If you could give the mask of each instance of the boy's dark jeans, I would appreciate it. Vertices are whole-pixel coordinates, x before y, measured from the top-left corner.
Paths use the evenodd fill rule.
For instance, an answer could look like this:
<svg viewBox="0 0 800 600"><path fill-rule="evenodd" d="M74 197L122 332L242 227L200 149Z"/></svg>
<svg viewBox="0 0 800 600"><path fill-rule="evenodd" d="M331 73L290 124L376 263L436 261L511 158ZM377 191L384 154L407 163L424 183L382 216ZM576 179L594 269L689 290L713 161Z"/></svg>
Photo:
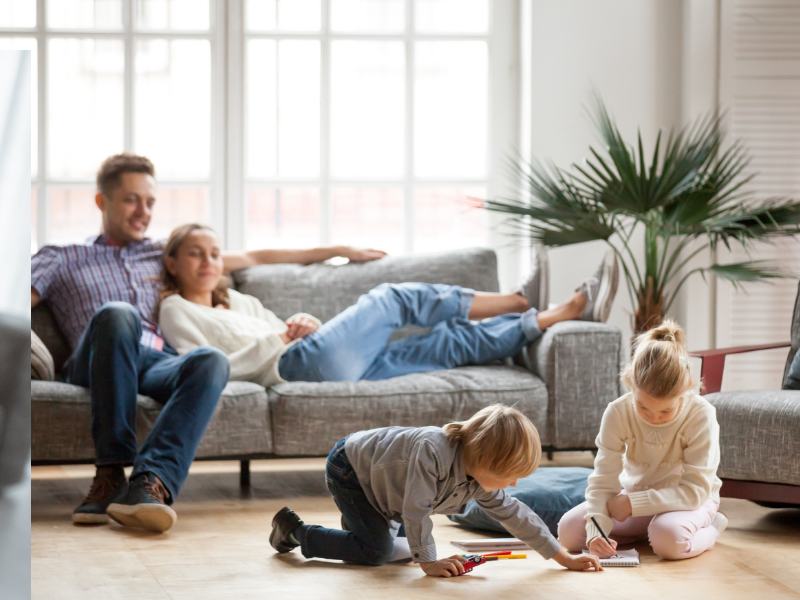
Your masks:
<svg viewBox="0 0 800 600"><path fill-rule="evenodd" d="M140 345L142 326L138 312L132 305L121 302L110 302L101 307L94 315L77 348L64 366L64 381L91 389L92 417L92 432L96 450L96 465L134 465L132 476L149 471L158 476L170 493L169 503L178 495L205 429L213 414L221 392L227 382L230 368L227 357L217 349L205 347L198 348L182 356L159 351ZM164 405L141 450L137 449L136 426L137 392L149 396Z"/></svg>
<svg viewBox="0 0 800 600"><path fill-rule="evenodd" d="M347 437L337 442L329 455L326 466L326 479L328 487L341 513L349 531L330 529L314 525L303 525L298 532L303 555L307 558L317 557L331 559L337 559L356 564L381 566L391 559L394 551L394 542L387 519L370 504L345 453L344 447Z"/></svg>

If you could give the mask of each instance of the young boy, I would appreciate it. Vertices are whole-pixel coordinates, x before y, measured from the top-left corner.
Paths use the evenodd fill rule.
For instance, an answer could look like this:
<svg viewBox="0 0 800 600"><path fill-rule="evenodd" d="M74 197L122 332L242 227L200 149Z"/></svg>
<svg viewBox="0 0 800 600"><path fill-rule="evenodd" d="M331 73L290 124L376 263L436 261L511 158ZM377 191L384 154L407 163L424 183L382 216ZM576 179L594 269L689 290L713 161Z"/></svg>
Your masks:
<svg viewBox="0 0 800 600"><path fill-rule="evenodd" d="M518 479L534 472L540 462L541 448L538 433L532 423L516 409L497 404L484 408L467 421L451 423L444 426L419 428L389 427L354 433L339 441L329 455L326 470L327 485L342 515L343 531L305 524L288 506L274 516L270 543L278 552L285 553L299 546L306 558L319 557L366 565L382 565L392 560L398 528L404 523L412 558L427 575L449 577L463 573L465 559L457 555L438 560L432 532L431 514L460 514L471 498L509 531L547 559L551 558L570 570L602 569L596 557L586 555L572 556L558 543L538 516L529 508L505 493L504 488L516 485Z"/></svg>

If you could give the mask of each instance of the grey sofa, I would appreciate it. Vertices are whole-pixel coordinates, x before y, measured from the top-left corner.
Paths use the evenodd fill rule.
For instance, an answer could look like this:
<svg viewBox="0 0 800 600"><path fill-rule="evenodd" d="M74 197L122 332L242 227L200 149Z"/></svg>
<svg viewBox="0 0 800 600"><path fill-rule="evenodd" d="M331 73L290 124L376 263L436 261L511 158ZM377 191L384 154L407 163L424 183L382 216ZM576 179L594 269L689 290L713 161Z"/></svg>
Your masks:
<svg viewBox="0 0 800 600"><path fill-rule="evenodd" d="M275 456L325 456L337 440L353 431L389 425L415 426L436 425L467 418L487 404L498 402L515 405L535 422L546 450L592 449L605 406L619 395L618 375L622 345L621 331L610 325L573 321L553 326L514 363L473 366L372 382L298 382L276 385L267 390L253 383L232 382L227 385L198 450L197 459L237 459L242 461L242 484L249 482L248 459ZM357 297L383 282L415 281L461 285L484 291L498 291L496 254L489 249L470 249L438 254L386 258L371 263L334 266L265 265L246 269L233 274L233 284L238 291L256 296L282 319L302 310L326 321L356 302ZM94 452L90 429L89 390L59 382L31 381L32 421L32 459L36 465L93 461ZM70 352L46 305L32 310L32 327L53 353L57 372ZM160 412L161 406L150 398L139 396L137 431L141 443ZM395 332L393 340L419 331L409 328Z"/></svg>
<svg viewBox="0 0 800 600"><path fill-rule="evenodd" d="M800 390L755 390L720 392L725 356L772 348L790 346L783 377L786 382L790 365L800 346L800 281L795 303L789 343L767 344L759 346L747 346L700 351L692 354L703 359L702 376L706 386L706 399L716 407L720 431L721 460L718 473L723 482L721 496L749 499L770 506L800 506Z"/></svg>

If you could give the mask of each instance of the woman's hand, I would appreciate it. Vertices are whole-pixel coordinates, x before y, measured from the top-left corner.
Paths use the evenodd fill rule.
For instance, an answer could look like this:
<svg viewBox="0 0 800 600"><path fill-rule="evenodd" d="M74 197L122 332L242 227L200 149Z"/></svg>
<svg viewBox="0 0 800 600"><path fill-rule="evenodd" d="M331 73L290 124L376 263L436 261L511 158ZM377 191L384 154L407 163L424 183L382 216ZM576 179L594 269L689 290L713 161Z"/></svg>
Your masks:
<svg viewBox="0 0 800 600"><path fill-rule="evenodd" d="M301 315L299 315L292 318L286 322L288 329L286 333L290 341L296 339L301 339L312 333L318 329L317 322L308 317Z"/></svg>
<svg viewBox="0 0 800 600"><path fill-rule="evenodd" d="M600 558L610 558L616 555L617 542L611 539L611 546L600 536L599 536L592 539L589 544L589 550L591 554L599 557Z"/></svg>
<svg viewBox="0 0 800 600"><path fill-rule="evenodd" d="M387 253L383 251L369 248L367 249L356 248L347 246L342 246L339 253L343 257L347 258L352 262L366 262L376 260L386 256Z"/></svg>
<svg viewBox="0 0 800 600"><path fill-rule="evenodd" d="M600 565L598 557L590 554L572 555L568 553L566 549L562 546L553 558L556 562L570 570L581 571L593 569L596 571L604 571Z"/></svg>
<svg viewBox="0 0 800 600"><path fill-rule="evenodd" d="M632 514L632 506L629 497L624 494L620 494L607 501L607 506L610 516L617 521L622 522L629 518Z"/></svg>
<svg viewBox="0 0 800 600"><path fill-rule="evenodd" d="M463 563L467 563L467 559L458 555L453 556L432 562L423 563L419 563L425 574L430 576L451 577L464 573Z"/></svg>

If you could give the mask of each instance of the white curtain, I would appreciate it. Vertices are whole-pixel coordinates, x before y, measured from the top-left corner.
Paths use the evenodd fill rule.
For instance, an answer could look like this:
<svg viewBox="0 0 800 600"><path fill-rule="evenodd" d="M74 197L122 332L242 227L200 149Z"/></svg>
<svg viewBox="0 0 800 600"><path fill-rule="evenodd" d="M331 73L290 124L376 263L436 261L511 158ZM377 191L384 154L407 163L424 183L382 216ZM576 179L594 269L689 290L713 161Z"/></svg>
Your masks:
<svg viewBox="0 0 800 600"><path fill-rule="evenodd" d="M30 232L31 116L31 51L0 51L0 313L29 318L30 258Z"/></svg>

